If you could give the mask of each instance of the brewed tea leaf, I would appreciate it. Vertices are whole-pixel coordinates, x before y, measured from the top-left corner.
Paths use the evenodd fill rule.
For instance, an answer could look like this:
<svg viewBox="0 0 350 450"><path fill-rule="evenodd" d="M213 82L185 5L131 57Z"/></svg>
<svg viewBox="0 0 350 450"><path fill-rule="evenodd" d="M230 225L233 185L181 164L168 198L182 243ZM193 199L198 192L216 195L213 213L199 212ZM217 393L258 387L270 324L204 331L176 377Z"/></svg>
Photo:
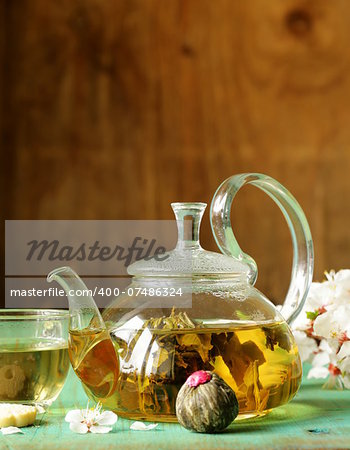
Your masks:
<svg viewBox="0 0 350 450"><path fill-rule="evenodd" d="M152 348L156 346L156 350L152 352L152 373L164 378L171 379L174 377L175 351L175 340L174 336L168 336L168 339L163 341L155 339L154 343Z"/></svg>
<svg viewBox="0 0 350 450"><path fill-rule="evenodd" d="M249 367L246 372L244 376L244 383L247 387L247 403L246 405L248 410L252 410L263 411L266 407L267 402L269 394L267 390L263 388L260 382L259 377L259 373L258 362L254 361Z"/></svg>
<svg viewBox="0 0 350 450"><path fill-rule="evenodd" d="M262 327L263 332L265 333L266 339L266 345L270 350L274 351L275 344L281 348L289 352L292 345L289 334L285 331L284 327Z"/></svg>
<svg viewBox="0 0 350 450"><path fill-rule="evenodd" d="M173 307L171 313L168 317L164 316L157 318L151 318L146 320L142 328L159 329L172 330L190 328L192 329L201 326L201 323L194 323L188 316L186 312L181 312L175 313L175 307Z"/></svg>
<svg viewBox="0 0 350 450"><path fill-rule="evenodd" d="M263 353L259 347L252 341L247 341L242 344L242 351L244 352L245 356L249 358L252 361L256 362L258 366L262 364L266 361Z"/></svg>
<svg viewBox="0 0 350 450"><path fill-rule="evenodd" d="M177 335L176 339L179 345L186 347L190 350L193 350L199 354L204 362L207 362L209 358L209 351L214 347L211 343L211 335L207 335L203 334L202 335L198 334L190 333L192 334Z"/></svg>
<svg viewBox="0 0 350 450"><path fill-rule="evenodd" d="M258 365L264 364L265 360L263 353L255 343L251 341L248 341L242 344L241 343L235 333L231 333L231 337L228 339L225 332L213 336L212 341L213 345L218 348L213 352L221 355L225 363L229 369L238 386L242 384L244 375L246 371L252 362L256 361Z"/></svg>

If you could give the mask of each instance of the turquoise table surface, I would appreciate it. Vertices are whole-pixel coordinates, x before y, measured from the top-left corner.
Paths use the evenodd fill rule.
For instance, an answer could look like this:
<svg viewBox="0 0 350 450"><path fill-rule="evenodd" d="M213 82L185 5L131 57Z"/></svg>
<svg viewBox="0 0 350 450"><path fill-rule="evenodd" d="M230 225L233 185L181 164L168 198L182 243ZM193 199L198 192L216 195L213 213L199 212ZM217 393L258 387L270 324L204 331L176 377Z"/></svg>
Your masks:
<svg viewBox="0 0 350 450"><path fill-rule="evenodd" d="M350 449L350 391L326 391L321 389L322 380L307 380L305 376L302 385L297 395L289 404L276 409L266 416L262 418L233 423L224 433L214 435L191 433L177 424L168 424L160 423L156 429L151 431L132 431L128 428L132 422L125 419L119 419L110 433L103 435L89 433L85 435L76 434L70 431L69 424L63 420L67 410L86 407L87 398L75 375L71 371L61 395L34 426L23 428L24 433L4 436L0 435L0 449L18 450L33 449L67 449L92 450L118 448L123 449L182 449L267 449Z"/></svg>

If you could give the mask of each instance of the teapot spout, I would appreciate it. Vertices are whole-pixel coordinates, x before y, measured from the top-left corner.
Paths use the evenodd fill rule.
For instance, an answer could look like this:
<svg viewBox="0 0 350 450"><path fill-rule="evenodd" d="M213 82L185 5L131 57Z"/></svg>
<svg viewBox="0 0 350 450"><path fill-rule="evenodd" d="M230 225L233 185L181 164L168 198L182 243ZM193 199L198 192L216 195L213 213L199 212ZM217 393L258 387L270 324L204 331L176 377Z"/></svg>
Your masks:
<svg viewBox="0 0 350 450"><path fill-rule="evenodd" d="M65 291L69 301L69 310L70 314L69 331L68 352L73 369L81 381L89 398L106 406L113 408L115 401L114 395L116 390L119 373L119 359L108 331L94 300L86 286L76 273L69 267L62 267L51 271L47 278L49 282L53 280L57 281Z"/></svg>
<svg viewBox="0 0 350 450"><path fill-rule="evenodd" d="M67 296L69 304L70 321L69 330L78 330L87 329L96 330L107 329L95 302L88 289L84 283L74 270L69 267L60 267L50 272L47 277L47 282L57 281L64 290Z"/></svg>

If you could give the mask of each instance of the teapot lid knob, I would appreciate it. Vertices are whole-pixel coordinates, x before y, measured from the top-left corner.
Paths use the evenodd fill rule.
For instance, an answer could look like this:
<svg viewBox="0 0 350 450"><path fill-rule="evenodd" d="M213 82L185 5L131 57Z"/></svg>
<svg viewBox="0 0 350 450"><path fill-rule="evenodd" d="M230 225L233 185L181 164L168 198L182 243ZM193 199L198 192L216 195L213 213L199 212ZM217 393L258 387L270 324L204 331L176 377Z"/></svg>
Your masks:
<svg viewBox="0 0 350 450"><path fill-rule="evenodd" d="M199 234L201 221L207 205L208 204L199 202L193 203L186 203L176 202L171 204L172 208L176 217L178 233L178 241L176 247L177 249L186 248L201 248L199 240Z"/></svg>

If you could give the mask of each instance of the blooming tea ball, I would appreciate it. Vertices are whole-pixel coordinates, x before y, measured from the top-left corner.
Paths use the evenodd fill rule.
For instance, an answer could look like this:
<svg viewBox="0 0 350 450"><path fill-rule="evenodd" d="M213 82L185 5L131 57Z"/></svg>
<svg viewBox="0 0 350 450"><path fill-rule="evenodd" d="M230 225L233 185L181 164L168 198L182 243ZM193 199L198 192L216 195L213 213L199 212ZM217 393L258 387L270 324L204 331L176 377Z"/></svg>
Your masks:
<svg viewBox="0 0 350 450"><path fill-rule="evenodd" d="M236 417L238 413L238 402L235 393L225 381L215 373L201 370L193 373L186 381L179 391L176 402L176 413L179 423L184 427L193 431L207 433L212 433L220 431L226 428Z"/></svg>

